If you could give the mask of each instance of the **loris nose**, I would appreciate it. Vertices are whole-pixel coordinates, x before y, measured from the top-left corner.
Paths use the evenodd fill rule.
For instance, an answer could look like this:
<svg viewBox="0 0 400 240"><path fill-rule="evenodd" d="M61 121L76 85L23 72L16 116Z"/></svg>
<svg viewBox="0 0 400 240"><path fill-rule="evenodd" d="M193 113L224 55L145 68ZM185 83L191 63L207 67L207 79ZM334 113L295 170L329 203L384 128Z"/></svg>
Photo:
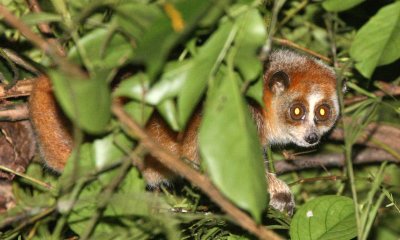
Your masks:
<svg viewBox="0 0 400 240"><path fill-rule="evenodd" d="M311 133L311 134L305 137L305 141L309 143L310 144L314 144L314 143L318 142L319 138L317 134L315 133Z"/></svg>

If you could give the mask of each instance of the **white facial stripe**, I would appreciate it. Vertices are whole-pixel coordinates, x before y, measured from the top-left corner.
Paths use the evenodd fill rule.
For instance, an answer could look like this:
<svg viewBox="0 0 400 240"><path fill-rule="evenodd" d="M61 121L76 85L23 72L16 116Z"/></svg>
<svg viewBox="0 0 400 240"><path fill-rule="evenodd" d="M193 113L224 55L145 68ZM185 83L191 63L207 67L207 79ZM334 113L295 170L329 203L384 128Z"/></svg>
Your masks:
<svg viewBox="0 0 400 240"><path fill-rule="evenodd" d="M323 97L322 95L317 92L319 91L313 91L317 93L309 95L307 99L309 104L309 108L308 119L309 122L313 122L314 120L314 110L316 106L317 103L321 101Z"/></svg>

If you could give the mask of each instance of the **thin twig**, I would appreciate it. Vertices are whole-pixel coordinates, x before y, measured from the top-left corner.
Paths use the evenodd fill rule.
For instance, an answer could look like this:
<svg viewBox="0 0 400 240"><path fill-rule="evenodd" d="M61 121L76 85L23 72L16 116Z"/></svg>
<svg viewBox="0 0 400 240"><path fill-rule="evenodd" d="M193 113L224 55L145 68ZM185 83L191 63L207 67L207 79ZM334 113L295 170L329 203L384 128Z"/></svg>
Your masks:
<svg viewBox="0 0 400 240"><path fill-rule="evenodd" d="M275 37L274 36L273 41L281 45L287 46L300 50L318 58L325 61L329 63L332 63L332 60L318 53L307 48L301 46L291 41L286 39L278 38Z"/></svg>
<svg viewBox="0 0 400 240"><path fill-rule="evenodd" d="M114 192L120 185L125 177L128 173L132 166L132 160L127 157L123 162L117 174L113 179L111 183L104 188L99 195L101 199L99 198L97 205L97 210L90 220L86 228L87 229L81 238L82 240L89 239L94 231L100 218L102 217L107 205L112 197ZM139 145L137 148L141 148Z"/></svg>
<svg viewBox="0 0 400 240"><path fill-rule="evenodd" d="M302 178L296 181L289 184L289 186L293 186L299 184L312 182L321 181L334 181L346 179L344 177L340 176L322 176L320 177L306 178Z"/></svg>
<svg viewBox="0 0 400 240"><path fill-rule="evenodd" d="M197 186L225 211L239 225L261 239L281 239L277 234L272 231L265 228L264 226L258 225L245 213L238 208L231 202L224 197L208 178L193 169L187 165L176 156L164 149L154 142L140 126L127 115L119 103L113 103L112 110L117 117L135 136L139 138L144 147L166 167L176 172Z"/></svg>
<svg viewBox="0 0 400 240"><path fill-rule="evenodd" d="M27 2L31 11L35 13L39 13L42 12L41 8L37 0L27 0ZM42 33L47 34L51 34L52 32L50 26L46 23L39 23L38 26L39 29Z"/></svg>
<svg viewBox="0 0 400 240"><path fill-rule="evenodd" d="M25 80L18 80L16 84L16 85L9 89L7 89L7 85L5 84L0 84L0 100L4 100L5 99L18 97L25 96L29 96L32 90L34 79L27 79Z"/></svg>
<svg viewBox="0 0 400 240"><path fill-rule="evenodd" d="M9 104L2 106L0 104L0 121L16 121L25 120L29 119L29 111L28 107L26 103L19 103L17 104Z"/></svg>
<svg viewBox="0 0 400 240"><path fill-rule="evenodd" d="M39 75L40 73L40 71L34 66L25 60L20 56L12 50L10 49L3 48L3 50L9 59L15 63L17 65L32 73Z"/></svg>
<svg viewBox="0 0 400 240"><path fill-rule="evenodd" d="M371 93L377 97L392 96L399 96L400 94L400 86L395 86L397 85L390 84L380 81L377 82L377 84L384 90L378 90ZM360 96L358 95L353 97L345 99L344 101L345 105L351 105L365 100L369 98L370 97L364 96Z"/></svg>
<svg viewBox="0 0 400 240"><path fill-rule="evenodd" d="M10 12L4 5L0 4L0 15L3 16L4 21L8 23L11 26L19 30L21 34L51 57L59 67L62 70L75 76L78 76L83 78L87 75L83 73L83 71L79 67L75 65L70 63L63 55L61 46L54 41L50 42L45 40L35 33L24 23Z"/></svg>
<svg viewBox="0 0 400 240"><path fill-rule="evenodd" d="M45 188L50 190L54 190L54 189L51 184L44 182L34 178L22 173L18 172L15 171L7 167L0 165L0 170L10 173L14 174L15 175L25 179L29 181Z"/></svg>
<svg viewBox="0 0 400 240"><path fill-rule="evenodd" d="M275 161L276 174L281 174L289 172L298 171L305 169L320 168L321 166L328 167L341 167L345 166L345 159L342 153L331 153L327 154L318 154L310 156L297 156L293 159L289 160ZM395 163L400 164L400 160L395 158L390 154L383 150L374 148L367 148L354 155L353 159L353 164L361 165L362 164L381 163L385 161L389 161Z"/></svg>

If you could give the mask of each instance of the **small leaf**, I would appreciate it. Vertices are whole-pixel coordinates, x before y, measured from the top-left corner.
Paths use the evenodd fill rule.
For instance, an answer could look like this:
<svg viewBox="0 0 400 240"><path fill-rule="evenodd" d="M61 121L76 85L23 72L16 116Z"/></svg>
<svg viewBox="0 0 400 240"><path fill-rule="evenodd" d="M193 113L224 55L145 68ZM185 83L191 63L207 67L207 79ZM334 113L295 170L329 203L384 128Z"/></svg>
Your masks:
<svg viewBox="0 0 400 240"><path fill-rule="evenodd" d="M301 206L294 216L291 223L290 230L290 237L294 240L313 240L320 239L349 240L357 236L357 230L353 200L347 197L339 196L324 196L312 200Z"/></svg>
<svg viewBox="0 0 400 240"><path fill-rule="evenodd" d="M156 105L168 98L176 97L187 80L188 81L187 75L193 66L193 61L183 61L181 62L173 62L166 65L164 72L158 81L151 88L148 92L145 97L147 103L154 105Z"/></svg>
<svg viewBox="0 0 400 240"><path fill-rule="evenodd" d="M123 80L116 89L113 94L120 97L122 96L137 100L138 101L143 101L149 88L149 79L147 75L143 73L139 73Z"/></svg>
<svg viewBox="0 0 400 240"><path fill-rule="evenodd" d="M400 57L400 2L397 1L384 7L363 26L357 33L350 49L350 54L356 61L356 67L364 77L370 78L376 67L382 65L388 64L396 60Z"/></svg>
<svg viewBox="0 0 400 240"><path fill-rule="evenodd" d="M93 144L93 148L94 158L96 169L100 169L106 166L116 162L129 152L133 145L132 141L123 134L119 133L117 134L111 134L102 139L95 140Z"/></svg>
<svg viewBox="0 0 400 240"><path fill-rule="evenodd" d="M173 130L177 131L180 130L178 120L176 108L173 100L171 99L167 100L165 100L165 101L158 105L157 104L157 109L159 113L160 113L170 126Z"/></svg>
<svg viewBox="0 0 400 240"><path fill-rule="evenodd" d="M107 74L101 74L94 76L90 79L80 79L70 76L65 73L53 70L48 72L51 79L56 97L67 116L80 127L84 130L92 134L98 134L103 132L108 125L111 117L111 96L109 88L104 78Z"/></svg>
<svg viewBox="0 0 400 240"><path fill-rule="evenodd" d="M140 101L130 101L130 102L124 105L124 109L130 117L132 117L138 123L142 126L146 126L145 125L153 112L154 108L151 106L149 106L144 103Z"/></svg>
<svg viewBox="0 0 400 240"><path fill-rule="evenodd" d="M226 196L239 206L250 212L259 223L261 217L261 213L265 208L267 204L266 180L261 148L258 139L257 132L244 99L240 92L238 84L239 80L232 69L229 74L225 71L220 72L221 76L213 82L215 84L210 90L207 98L205 111L199 134L200 152L208 173L215 184Z"/></svg>
<svg viewBox="0 0 400 240"><path fill-rule="evenodd" d="M347 1L339 0L325 0L324 2L323 0L322 6L328 11L335 12L339 12L347 10L352 8L360 4L366 0L345 0Z"/></svg>

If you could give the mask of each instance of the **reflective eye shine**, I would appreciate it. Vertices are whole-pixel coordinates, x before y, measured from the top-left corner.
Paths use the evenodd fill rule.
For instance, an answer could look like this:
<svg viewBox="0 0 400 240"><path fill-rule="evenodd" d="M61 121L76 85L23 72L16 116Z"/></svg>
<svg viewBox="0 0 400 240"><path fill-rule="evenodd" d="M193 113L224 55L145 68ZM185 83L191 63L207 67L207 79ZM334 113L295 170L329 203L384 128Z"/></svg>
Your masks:
<svg viewBox="0 0 400 240"><path fill-rule="evenodd" d="M324 121L328 120L331 114L331 110L330 106L326 104L323 104L319 106L315 109L315 116L317 121Z"/></svg>
<svg viewBox="0 0 400 240"><path fill-rule="evenodd" d="M294 104L290 109L289 111L291 119L294 120L298 121L299 120L303 120L305 118L305 114L306 112L305 107L301 104Z"/></svg>

